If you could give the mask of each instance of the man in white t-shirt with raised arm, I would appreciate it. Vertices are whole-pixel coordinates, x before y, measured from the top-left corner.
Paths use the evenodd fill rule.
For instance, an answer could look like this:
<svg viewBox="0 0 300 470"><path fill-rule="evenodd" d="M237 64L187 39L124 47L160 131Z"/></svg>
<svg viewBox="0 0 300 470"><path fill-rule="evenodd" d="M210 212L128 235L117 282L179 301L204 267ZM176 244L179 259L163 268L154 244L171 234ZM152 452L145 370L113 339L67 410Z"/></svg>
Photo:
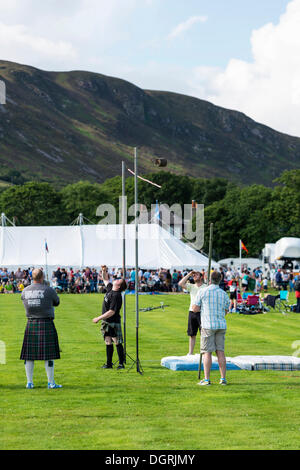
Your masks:
<svg viewBox="0 0 300 470"><path fill-rule="evenodd" d="M207 287L204 283L203 275L199 272L195 271L191 271L185 275L179 283L179 286L189 292L190 296L190 303L188 321L188 326L187 333L189 337L189 350L188 355L193 355L198 330L201 331L201 324L200 309L196 312L192 311L192 307L195 303L196 298L200 289ZM189 282L189 280L192 276L194 283Z"/></svg>

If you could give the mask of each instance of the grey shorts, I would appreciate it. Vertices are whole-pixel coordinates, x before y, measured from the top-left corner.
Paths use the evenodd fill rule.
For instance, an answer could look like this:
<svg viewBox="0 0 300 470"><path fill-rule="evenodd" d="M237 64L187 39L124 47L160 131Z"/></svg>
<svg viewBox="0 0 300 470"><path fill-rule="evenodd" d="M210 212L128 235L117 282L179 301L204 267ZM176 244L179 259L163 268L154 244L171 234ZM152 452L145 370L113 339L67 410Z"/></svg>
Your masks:
<svg viewBox="0 0 300 470"><path fill-rule="evenodd" d="M226 329L217 329L219 330L206 329L202 328L201 333L201 353L209 353L217 351L224 351L225 349L225 339Z"/></svg>

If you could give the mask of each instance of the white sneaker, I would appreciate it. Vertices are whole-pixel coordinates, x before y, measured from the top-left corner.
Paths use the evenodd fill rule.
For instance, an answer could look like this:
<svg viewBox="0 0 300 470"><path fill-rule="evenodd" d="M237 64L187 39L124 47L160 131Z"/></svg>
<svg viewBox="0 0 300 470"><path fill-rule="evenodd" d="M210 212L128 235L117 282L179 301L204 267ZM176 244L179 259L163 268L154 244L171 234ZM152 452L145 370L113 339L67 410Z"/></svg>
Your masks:
<svg viewBox="0 0 300 470"><path fill-rule="evenodd" d="M62 385L59 385L55 383L48 383L48 389L55 389L62 388Z"/></svg>
<svg viewBox="0 0 300 470"><path fill-rule="evenodd" d="M204 379L200 381L197 385L204 386L210 386L211 384L210 380L206 379Z"/></svg>

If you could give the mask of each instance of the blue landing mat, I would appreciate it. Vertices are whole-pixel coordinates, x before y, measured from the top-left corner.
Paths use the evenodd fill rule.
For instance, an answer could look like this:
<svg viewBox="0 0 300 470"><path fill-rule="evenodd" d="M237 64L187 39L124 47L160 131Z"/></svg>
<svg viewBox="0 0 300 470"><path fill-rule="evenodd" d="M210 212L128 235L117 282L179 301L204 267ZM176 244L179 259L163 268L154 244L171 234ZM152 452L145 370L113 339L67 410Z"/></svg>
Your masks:
<svg viewBox="0 0 300 470"><path fill-rule="evenodd" d="M190 358L185 356L181 357L166 357L161 360L161 365L171 370L178 371L185 371L183 370L192 371L197 371L199 368L199 355L195 355ZM227 359L227 363L226 368L228 370L241 370L241 367L238 367L236 364L232 363ZM211 370L219 370L219 366L217 361L214 357L213 360ZM202 364L201 370L203 370L203 362Z"/></svg>

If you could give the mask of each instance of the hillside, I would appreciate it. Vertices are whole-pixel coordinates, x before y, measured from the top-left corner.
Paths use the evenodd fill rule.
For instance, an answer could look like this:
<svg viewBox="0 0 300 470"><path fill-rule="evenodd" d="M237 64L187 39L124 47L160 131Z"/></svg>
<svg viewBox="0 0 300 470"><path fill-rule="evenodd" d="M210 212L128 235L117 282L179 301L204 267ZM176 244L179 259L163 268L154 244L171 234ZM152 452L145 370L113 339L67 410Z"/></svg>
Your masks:
<svg viewBox="0 0 300 470"><path fill-rule="evenodd" d="M58 186L83 179L93 182L102 182L107 178L120 174L122 159L132 167L133 147L139 147L140 172L153 171L152 157L167 157L169 171L199 177L221 176L244 183L263 183L269 185L282 171L300 167L300 139L282 134L256 122L241 113L221 108L199 99L173 93L143 90L126 81L94 73L79 71L60 73L42 71L34 68L0 60L0 79L6 82L7 104L0 106L0 180L7 179L13 170L17 170L27 180L49 181Z"/></svg>

